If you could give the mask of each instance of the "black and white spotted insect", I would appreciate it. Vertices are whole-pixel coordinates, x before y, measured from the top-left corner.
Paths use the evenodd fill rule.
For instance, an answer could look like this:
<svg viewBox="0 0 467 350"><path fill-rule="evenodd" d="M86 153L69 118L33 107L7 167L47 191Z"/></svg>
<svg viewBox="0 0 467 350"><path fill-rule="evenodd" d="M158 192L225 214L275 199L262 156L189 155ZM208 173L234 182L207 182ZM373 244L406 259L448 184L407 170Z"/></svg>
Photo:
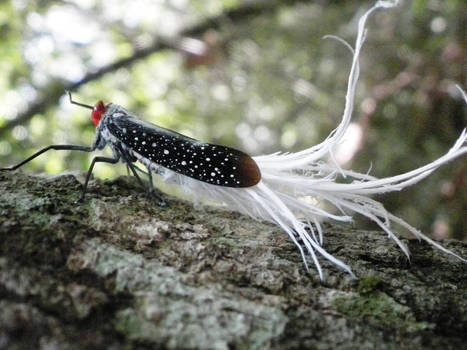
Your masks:
<svg viewBox="0 0 467 350"><path fill-rule="evenodd" d="M120 161L126 163L140 183L143 184L134 167L133 163L138 161L148 168L148 174L161 172L165 168L177 173L209 184L235 188L250 187L256 185L261 179L260 171L256 163L249 155L233 148L201 142L168 129L143 121L132 115L122 107L116 104L105 104L100 100L94 107L74 101L68 91L70 102L92 110L91 120L96 127L96 133L94 141L91 147L72 145L51 145L37 152L22 162L12 167L0 170L15 170L40 155L50 150L73 150L87 152L101 150L108 144L113 152L114 158L98 156L94 158L88 171L80 200L84 198L91 173L96 162L116 163Z"/></svg>

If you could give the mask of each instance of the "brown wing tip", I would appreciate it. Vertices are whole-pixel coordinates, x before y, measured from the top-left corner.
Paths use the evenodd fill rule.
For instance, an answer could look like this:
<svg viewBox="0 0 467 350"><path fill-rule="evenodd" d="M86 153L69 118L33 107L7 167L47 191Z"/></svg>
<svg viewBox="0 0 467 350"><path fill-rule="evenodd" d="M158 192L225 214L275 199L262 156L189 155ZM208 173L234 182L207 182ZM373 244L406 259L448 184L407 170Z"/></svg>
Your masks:
<svg viewBox="0 0 467 350"><path fill-rule="evenodd" d="M241 175L240 182L240 187L250 187L256 185L261 179L261 173L259 168L256 162L250 156L245 154L240 160Z"/></svg>

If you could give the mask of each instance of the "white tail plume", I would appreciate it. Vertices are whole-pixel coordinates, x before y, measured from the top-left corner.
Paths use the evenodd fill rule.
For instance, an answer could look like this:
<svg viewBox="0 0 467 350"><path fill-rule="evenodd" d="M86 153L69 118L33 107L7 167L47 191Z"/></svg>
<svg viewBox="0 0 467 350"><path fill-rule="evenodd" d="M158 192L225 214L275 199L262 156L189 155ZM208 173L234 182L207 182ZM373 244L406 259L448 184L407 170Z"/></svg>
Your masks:
<svg viewBox="0 0 467 350"><path fill-rule="evenodd" d="M366 217L378 224L381 228L401 249L409 258L409 250L394 233L391 227L391 223L397 224L417 237L426 241L435 247L464 261L464 259L430 239L401 219L386 211L382 204L368 197L368 195L397 191L414 184L426 177L439 167L467 152L467 134L465 129L457 141L447 154L424 166L409 172L395 176L378 179L367 174L341 169L335 161L331 166L322 160L328 156L333 161L333 151L341 141L348 127L353 111L356 87L359 76L359 57L365 38L367 18L378 8L389 8L397 5L397 2L379 1L361 17L358 23L358 30L354 49L346 43L353 53L352 65L349 76L344 110L341 122L322 143L296 153L276 153L254 157L262 173L262 179L257 185L247 188L234 188L215 186L166 170L163 175L163 181L180 185L197 200L205 200L222 204L228 208L250 216L256 219L269 221L279 225L296 245L308 270L307 256L311 258L322 280L323 274L318 257L320 255L351 274L351 269L343 262L329 254L323 247L323 232L320 222L324 219L328 219L347 222L352 220L351 213L357 213ZM316 202L329 204L337 210L338 214L334 214L315 204ZM336 182L340 176L354 181L346 184ZM460 89L467 103L467 98L464 92Z"/></svg>

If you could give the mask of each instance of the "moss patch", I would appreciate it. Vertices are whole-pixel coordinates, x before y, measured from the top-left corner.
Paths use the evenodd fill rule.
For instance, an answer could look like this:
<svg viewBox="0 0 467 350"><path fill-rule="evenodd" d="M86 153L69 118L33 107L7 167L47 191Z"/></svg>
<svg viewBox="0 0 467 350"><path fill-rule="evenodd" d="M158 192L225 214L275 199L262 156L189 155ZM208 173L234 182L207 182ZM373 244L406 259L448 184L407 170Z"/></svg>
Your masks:
<svg viewBox="0 0 467 350"><path fill-rule="evenodd" d="M412 333L434 328L434 325L427 322L418 322L409 308L396 302L393 298L382 292L377 292L370 295L364 296L357 296L349 298L341 297L336 298L333 302L333 306L340 312L347 316L351 320L368 324L370 326L385 330L393 330L401 334Z"/></svg>
<svg viewBox="0 0 467 350"><path fill-rule="evenodd" d="M362 294L368 294L375 291L376 290L381 287L382 283L382 280L377 277L373 276L369 276L362 278L359 282L358 288L358 292Z"/></svg>

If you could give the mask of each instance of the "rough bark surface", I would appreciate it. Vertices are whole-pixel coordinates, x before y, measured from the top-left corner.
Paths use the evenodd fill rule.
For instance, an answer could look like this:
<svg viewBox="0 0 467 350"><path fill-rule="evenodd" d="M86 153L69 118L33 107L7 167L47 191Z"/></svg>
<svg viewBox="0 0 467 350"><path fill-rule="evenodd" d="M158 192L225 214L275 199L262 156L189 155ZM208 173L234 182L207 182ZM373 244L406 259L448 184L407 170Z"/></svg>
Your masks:
<svg viewBox="0 0 467 350"><path fill-rule="evenodd" d="M85 203L76 204L82 185L75 175L33 176L16 172L0 174L0 349L260 349L421 349L460 349L467 342L467 265L417 241L406 241L412 252L411 264L383 233L356 230L345 226L326 226L325 245L327 250L350 265L358 277L354 279L323 261L327 280L320 282L315 273L306 273L297 250L284 233L275 226L254 221L239 215L208 207L195 209L187 202L167 197L167 207L159 207L151 203L132 178L122 177L114 181L93 181ZM467 244L451 241L443 245L467 257Z"/></svg>

